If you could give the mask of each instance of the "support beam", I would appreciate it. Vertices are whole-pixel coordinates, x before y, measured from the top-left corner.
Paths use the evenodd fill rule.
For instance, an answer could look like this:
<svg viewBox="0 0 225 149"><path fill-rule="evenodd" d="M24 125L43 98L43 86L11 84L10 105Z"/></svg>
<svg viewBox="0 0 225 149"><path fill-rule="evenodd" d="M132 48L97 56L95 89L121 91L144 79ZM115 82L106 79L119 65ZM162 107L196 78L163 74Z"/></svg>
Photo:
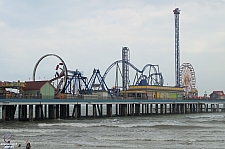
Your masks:
<svg viewBox="0 0 225 149"><path fill-rule="evenodd" d="M67 104L66 107L66 117L69 118L70 117L69 112L69 104Z"/></svg>
<svg viewBox="0 0 225 149"><path fill-rule="evenodd" d="M206 103L204 103L204 111L206 114L207 110Z"/></svg>
<svg viewBox="0 0 225 149"><path fill-rule="evenodd" d="M182 114L182 104L178 104L178 114Z"/></svg>
<svg viewBox="0 0 225 149"><path fill-rule="evenodd" d="M57 107L58 109L57 105L53 105L53 119L57 119Z"/></svg>
<svg viewBox="0 0 225 149"><path fill-rule="evenodd" d="M164 104L165 110L164 108L164 113L167 114L167 104Z"/></svg>
<svg viewBox="0 0 225 149"><path fill-rule="evenodd" d="M29 105L29 121L33 121L33 105Z"/></svg>
<svg viewBox="0 0 225 149"><path fill-rule="evenodd" d="M189 103L187 106L187 109L188 107L187 111L190 115L191 112L191 108Z"/></svg>
<svg viewBox="0 0 225 149"><path fill-rule="evenodd" d="M158 115L158 104L155 104L155 114Z"/></svg>
<svg viewBox="0 0 225 149"><path fill-rule="evenodd" d="M27 105L22 105L22 120L26 120L27 118Z"/></svg>
<svg viewBox="0 0 225 149"><path fill-rule="evenodd" d="M135 115L134 108L134 104L131 104L131 115L134 116Z"/></svg>
<svg viewBox="0 0 225 149"><path fill-rule="evenodd" d="M102 107L101 109L99 104L98 104L96 105L98 110L99 116L102 116ZM101 105L102 105L102 104L101 103Z"/></svg>
<svg viewBox="0 0 225 149"><path fill-rule="evenodd" d="M127 104L121 104L121 115L123 116L127 116Z"/></svg>
<svg viewBox="0 0 225 149"><path fill-rule="evenodd" d="M196 104L197 108L197 111L195 112L199 113L200 111L200 103L198 103Z"/></svg>
<svg viewBox="0 0 225 149"><path fill-rule="evenodd" d="M53 119L54 115L54 109L53 105L48 105L48 115L49 119Z"/></svg>
<svg viewBox="0 0 225 149"><path fill-rule="evenodd" d="M35 118L36 120L40 120L41 118L41 109L40 105L35 105Z"/></svg>
<svg viewBox="0 0 225 149"><path fill-rule="evenodd" d="M2 107L2 121L5 121L6 115L6 106L4 104Z"/></svg>
<svg viewBox="0 0 225 149"><path fill-rule="evenodd" d="M112 104L107 104L107 116L112 117Z"/></svg>
<svg viewBox="0 0 225 149"><path fill-rule="evenodd" d="M163 115L163 104L160 104L160 114Z"/></svg>
<svg viewBox="0 0 225 149"><path fill-rule="evenodd" d="M78 108L77 104L75 104L73 110L72 118L73 117L77 119L78 117Z"/></svg>
<svg viewBox="0 0 225 149"><path fill-rule="evenodd" d="M217 108L216 112L219 112L219 104L217 104Z"/></svg>
<svg viewBox="0 0 225 149"><path fill-rule="evenodd" d="M60 107L60 118L63 119L67 117L67 113L66 106L65 104L61 104Z"/></svg>
<svg viewBox="0 0 225 149"><path fill-rule="evenodd" d="M81 117L81 105L80 104L75 104L73 109L72 117L73 117L77 119L77 118L80 118ZM86 105L87 108L87 105ZM88 116L86 115L86 116ZM87 109L86 109L87 110ZM87 113L86 113L87 114Z"/></svg>
<svg viewBox="0 0 225 149"><path fill-rule="evenodd" d="M144 115L144 104L142 104L142 115Z"/></svg>
<svg viewBox="0 0 225 149"><path fill-rule="evenodd" d="M116 116L118 116L118 104L116 104Z"/></svg>
<svg viewBox="0 0 225 149"><path fill-rule="evenodd" d="M88 104L86 104L86 117L88 117Z"/></svg>
<svg viewBox="0 0 225 149"><path fill-rule="evenodd" d="M153 107L151 103L150 106L150 114L153 115Z"/></svg>
<svg viewBox="0 0 225 149"><path fill-rule="evenodd" d="M176 104L172 104L172 112L173 114L176 113Z"/></svg>
<svg viewBox="0 0 225 149"><path fill-rule="evenodd" d="M57 103L56 108L56 119L60 118L60 112L59 114L60 110L59 112L60 108L58 107L60 107Z"/></svg>
<svg viewBox="0 0 225 149"><path fill-rule="evenodd" d="M213 112L213 106L215 105L211 104L211 112Z"/></svg>
<svg viewBox="0 0 225 149"><path fill-rule="evenodd" d="M93 104L93 118L96 118L97 116L96 104Z"/></svg>
<svg viewBox="0 0 225 149"><path fill-rule="evenodd" d="M135 104L135 115L140 116L140 104Z"/></svg>
<svg viewBox="0 0 225 149"><path fill-rule="evenodd" d="M147 112L148 115L149 113L149 104L146 104Z"/></svg>
<svg viewBox="0 0 225 149"><path fill-rule="evenodd" d="M18 108L18 120L21 120L22 118L22 105L19 105Z"/></svg>
<svg viewBox="0 0 225 149"><path fill-rule="evenodd" d="M47 106L49 105L44 105L44 119L48 118L47 117Z"/></svg>

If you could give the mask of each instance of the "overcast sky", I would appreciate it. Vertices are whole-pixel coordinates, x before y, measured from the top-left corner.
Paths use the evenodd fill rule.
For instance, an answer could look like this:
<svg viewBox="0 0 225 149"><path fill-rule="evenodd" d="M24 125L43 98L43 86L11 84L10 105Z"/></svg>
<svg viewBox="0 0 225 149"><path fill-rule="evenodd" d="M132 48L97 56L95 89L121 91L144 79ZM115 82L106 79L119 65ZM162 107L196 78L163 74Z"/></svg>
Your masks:
<svg viewBox="0 0 225 149"><path fill-rule="evenodd" d="M74 70L78 69L84 72L85 76L90 78L94 68L99 68L102 74L114 62L121 59L121 53L122 47L127 46L130 50L130 62L141 70L147 64L158 64L165 80L165 85L174 86L175 82L174 18L173 10L177 7L181 10L180 19L180 63L189 62L194 67L196 78L196 86L199 92L199 95L203 95L205 91L209 94L214 90L221 90L225 91L225 0L162 0L158 1L154 0L89 0L69 0L65 1L59 0L37 1L32 1L0 0L0 81L27 81L32 78L33 69L39 58L48 53L53 53L58 55L63 59L70 70ZM58 60L52 56L43 60L38 68L39 78L48 77L49 73L54 70ZM106 83L111 87L115 79L115 71L112 70Z"/></svg>

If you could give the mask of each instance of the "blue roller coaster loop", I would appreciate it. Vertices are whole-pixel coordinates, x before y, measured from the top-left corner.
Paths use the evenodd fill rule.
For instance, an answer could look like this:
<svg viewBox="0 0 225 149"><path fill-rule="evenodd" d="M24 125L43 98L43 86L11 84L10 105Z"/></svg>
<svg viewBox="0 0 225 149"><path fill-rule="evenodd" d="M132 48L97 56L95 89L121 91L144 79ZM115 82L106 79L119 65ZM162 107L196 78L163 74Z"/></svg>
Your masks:
<svg viewBox="0 0 225 149"><path fill-rule="evenodd" d="M150 67L153 68L153 69L155 73L151 74L151 76L147 77L150 78L148 77L153 77L153 75L157 75L161 78L160 79L158 82L156 79L156 81L161 84L157 84L162 86L164 81L163 82L163 78L162 73L159 73L159 70L155 67L158 67L158 65L148 64L145 65L142 70L140 70L132 64L130 62L122 60L118 60L116 61L109 66L106 70L103 76L103 79L104 81L108 73L111 69L113 67L119 63L124 63L126 64L135 70L137 70L135 71L141 73L141 76L138 78L140 79L146 69L146 68Z"/></svg>

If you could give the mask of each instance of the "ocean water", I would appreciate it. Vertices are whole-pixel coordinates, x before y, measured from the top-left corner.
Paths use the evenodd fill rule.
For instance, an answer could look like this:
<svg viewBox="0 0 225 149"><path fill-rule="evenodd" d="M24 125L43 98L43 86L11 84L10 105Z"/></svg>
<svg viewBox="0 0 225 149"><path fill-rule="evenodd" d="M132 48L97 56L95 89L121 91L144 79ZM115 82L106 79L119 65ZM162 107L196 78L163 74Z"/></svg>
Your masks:
<svg viewBox="0 0 225 149"><path fill-rule="evenodd" d="M203 113L201 114L173 114L163 115L141 116L115 117L107 117L92 119L91 118L85 119L68 119L64 120L60 119L54 120L46 120L30 122L9 121L5 122L0 122L0 136L4 136L4 134L9 133L14 134L14 140L10 141L13 143L18 143L23 144L21 148L25 148L25 140L29 139L32 149L103 149L111 148L134 149L140 148L142 149L151 148L225 148L225 113ZM3 138L0 142L3 143Z"/></svg>

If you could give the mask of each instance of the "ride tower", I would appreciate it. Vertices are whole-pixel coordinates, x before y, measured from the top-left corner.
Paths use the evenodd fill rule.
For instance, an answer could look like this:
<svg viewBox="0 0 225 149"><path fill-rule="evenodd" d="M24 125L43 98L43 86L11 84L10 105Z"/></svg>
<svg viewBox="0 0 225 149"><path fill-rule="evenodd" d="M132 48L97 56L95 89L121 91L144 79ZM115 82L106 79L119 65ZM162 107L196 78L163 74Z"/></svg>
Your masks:
<svg viewBox="0 0 225 149"><path fill-rule="evenodd" d="M129 64L130 60L130 52L128 47L123 47L122 50L122 86L123 90L127 90L128 89L129 81L129 67L127 63L128 62Z"/></svg>
<svg viewBox="0 0 225 149"><path fill-rule="evenodd" d="M180 12L179 8L175 8L175 10L173 10L175 18L175 86L179 87L180 85L180 75L179 77L180 71L179 73L180 69L180 52L179 37L179 16Z"/></svg>

